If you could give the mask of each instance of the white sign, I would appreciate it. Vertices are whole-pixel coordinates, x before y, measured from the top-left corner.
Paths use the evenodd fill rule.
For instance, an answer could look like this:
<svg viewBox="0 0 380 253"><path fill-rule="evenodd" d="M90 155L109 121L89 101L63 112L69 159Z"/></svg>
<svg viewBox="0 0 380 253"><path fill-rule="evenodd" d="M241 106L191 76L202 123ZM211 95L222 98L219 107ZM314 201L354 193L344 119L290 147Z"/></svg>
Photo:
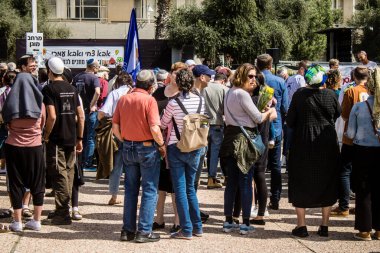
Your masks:
<svg viewBox="0 0 380 253"><path fill-rule="evenodd" d="M114 68L118 63L123 63L124 59L124 46L78 46L45 46L43 49L43 58L48 59L52 57L58 57L62 59L65 65L70 68L86 68L86 61L92 58L99 61L100 65L105 65L110 68Z"/></svg>
<svg viewBox="0 0 380 253"><path fill-rule="evenodd" d="M43 33L26 33L26 54L31 54L35 56L42 54L43 48Z"/></svg>

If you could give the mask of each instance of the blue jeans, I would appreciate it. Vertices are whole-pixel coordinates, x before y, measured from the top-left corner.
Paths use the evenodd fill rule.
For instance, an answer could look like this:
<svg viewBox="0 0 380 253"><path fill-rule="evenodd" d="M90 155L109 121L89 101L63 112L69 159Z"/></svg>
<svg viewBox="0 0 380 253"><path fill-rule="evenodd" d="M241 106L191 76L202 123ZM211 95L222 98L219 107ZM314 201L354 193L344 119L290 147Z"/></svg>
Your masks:
<svg viewBox="0 0 380 253"><path fill-rule="evenodd" d="M110 194L115 195L117 195L119 190L120 180L121 174L126 171L123 165L123 159L122 155L123 151L123 144L124 143L120 142L118 150L114 154L114 158L113 163L114 167L109 176L109 190Z"/></svg>
<svg viewBox="0 0 380 253"><path fill-rule="evenodd" d="M211 125L209 130L208 139L208 157L207 161L208 171L208 176L212 178L216 178L217 173L217 169L219 158L219 153L221 145L223 141L223 131L224 127L223 126L215 125Z"/></svg>
<svg viewBox="0 0 380 253"><path fill-rule="evenodd" d="M144 146L142 142L138 142L124 141L123 146L123 161L126 172L124 183L125 187L124 209L123 218L123 231L136 232L136 219L137 207L140 183L142 187L142 195L139 215L138 230L145 235L152 231L152 226L157 199L157 192L160 170L160 156L156 144L152 142L151 146Z"/></svg>
<svg viewBox="0 0 380 253"><path fill-rule="evenodd" d="M93 112L89 114L85 114L85 126L83 140L83 152L82 163L83 167L91 167L95 148L95 138L96 134L95 129L97 125L97 112Z"/></svg>
<svg viewBox="0 0 380 253"><path fill-rule="evenodd" d="M352 161L354 153L354 146L346 145L348 144L344 144L342 145L341 154L341 163L342 165L339 179L340 183L339 200L339 206L341 210L348 210L349 208L350 194L350 179L352 171Z"/></svg>
<svg viewBox="0 0 380 253"><path fill-rule="evenodd" d="M282 136L280 135L274 138L275 142L273 149L269 149L268 158L268 166L271 170L271 195L270 199L271 203L277 204L280 201L282 189L281 168L281 148Z"/></svg>
<svg viewBox="0 0 380 253"><path fill-rule="evenodd" d="M240 192L243 218L249 218L251 213L253 192L252 186L253 174L253 169L250 169L247 174L243 174L238 167L236 159L231 156L226 158L226 166L228 179L224 194L224 216L233 216L233 212L236 194L239 188Z"/></svg>
<svg viewBox="0 0 380 253"><path fill-rule="evenodd" d="M194 187L194 183L202 150L200 149L186 153L181 152L177 147L176 144L168 145L167 151L168 161L172 179L173 186L175 193L177 209L181 228L184 235L188 237L192 236L192 233L203 233L198 201Z"/></svg>
<svg viewBox="0 0 380 253"><path fill-rule="evenodd" d="M207 152L207 147L204 147L200 149L200 157L198 166L195 179L194 182L194 187L196 192L197 192L199 184L200 177L202 172L204 160Z"/></svg>

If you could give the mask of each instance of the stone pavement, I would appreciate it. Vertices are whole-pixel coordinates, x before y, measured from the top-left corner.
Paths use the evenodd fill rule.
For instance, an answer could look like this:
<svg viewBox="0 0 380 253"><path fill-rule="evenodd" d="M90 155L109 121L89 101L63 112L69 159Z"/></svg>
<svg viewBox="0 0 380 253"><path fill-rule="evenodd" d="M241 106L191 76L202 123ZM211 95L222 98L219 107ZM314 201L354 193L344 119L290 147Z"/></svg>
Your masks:
<svg viewBox="0 0 380 253"><path fill-rule="evenodd" d="M213 190L207 190L205 186L206 177L202 177L202 184L199 191L200 208L211 215L204 227L205 235L201 238L194 238L190 241L169 239L169 229L172 224L172 208L169 196L165 209L167 214L166 219L167 229L159 231L162 239L156 243L139 244L131 242L119 242L120 231L122 224L122 205L114 206L107 205L109 199L107 180L95 180L95 173L86 171L87 181L80 191L80 210L83 215L83 221L73 222L73 226L43 226L41 232L36 232L27 230L22 233L8 233L0 234L0 252L122 252L241 252L380 252L380 240L374 240L369 242L357 241L353 238L353 215L348 218L332 218L330 226L330 237L326 239L321 238L316 234L321 216L320 209L312 209L308 210L307 220L310 237L306 239L296 239L290 235L290 231L294 228L296 221L294 210L287 202L286 193L286 186L284 182L284 193L280 211L270 211L270 215L265 226L257 226L257 231L247 236L242 236L235 232L228 234L222 233L223 213L223 189ZM0 209L9 207L5 184L5 176L0 176ZM48 211L53 209L54 198L45 198L44 219ZM0 223L6 223L11 220L3 219Z"/></svg>

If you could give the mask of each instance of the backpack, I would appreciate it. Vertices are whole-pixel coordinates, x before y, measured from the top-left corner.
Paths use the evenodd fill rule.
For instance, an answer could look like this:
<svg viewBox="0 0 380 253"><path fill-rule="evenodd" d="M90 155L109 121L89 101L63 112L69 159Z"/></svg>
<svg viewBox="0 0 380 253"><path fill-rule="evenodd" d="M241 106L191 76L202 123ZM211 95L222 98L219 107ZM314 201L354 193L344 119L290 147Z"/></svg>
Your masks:
<svg viewBox="0 0 380 253"><path fill-rule="evenodd" d="M202 98L203 97L199 96L200 100L197 112L193 114L189 114L183 104L179 99L180 98L175 98L176 101L185 115L183 119L183 126L181 134L180 134L176 123L173 117L173 124L177 139L179 140L177 146L181 152L185 152L185 153L193 151L203 147L207 146L208 142L208 134L210 126L208 116L201 114L200 113L202 106Z"/></svg>

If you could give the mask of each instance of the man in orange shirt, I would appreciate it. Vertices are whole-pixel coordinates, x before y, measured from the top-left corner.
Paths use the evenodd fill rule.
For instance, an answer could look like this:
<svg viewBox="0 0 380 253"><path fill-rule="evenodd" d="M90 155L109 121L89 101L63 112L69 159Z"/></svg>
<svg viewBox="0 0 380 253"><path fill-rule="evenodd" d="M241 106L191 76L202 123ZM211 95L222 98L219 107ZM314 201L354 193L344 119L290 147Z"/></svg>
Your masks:
<svg viewBox="0 0 380 253"><path fill-rule="evenodd" d="M341 153L341 159L342 167L340 177L340 185L339 202L339 206L331 211L331 215L336 216L341 216L345 217L349 215L350 186L350 179L352 168L353 145L353 141L343 134ZM344 95L342 106L342 113L341 115L345 123L344 133L347 129L349 116L352 108L356 103L361 102L367 100L368 96L367 90L365 86L369 76L369 72L367 67L363 66L359 66L354 69L353 75L356 86L347 90Z"/></svg>
<svg viewBox="0 0 380 253"><path fill-rule="evenodd" d="M123 228L121 232L121 241L130 241L134 239L137 242L154 242L159 240L160 236L152 232L152 226L157 198L157 192L160 170L160 155L165 158L166 150L160 128L160 120L157 102L151 95L156 88L155 80L153 72L148 70L143 70L137 75L136 88L131 93L121 97L117 104L114 114L112 127L114 135L123 143L123 162L126 169L125 186L125 196L123 218ZM136 233L136 220L137 206L140 184L142 188L141 206L140 207L138 227Z"/></svg>

